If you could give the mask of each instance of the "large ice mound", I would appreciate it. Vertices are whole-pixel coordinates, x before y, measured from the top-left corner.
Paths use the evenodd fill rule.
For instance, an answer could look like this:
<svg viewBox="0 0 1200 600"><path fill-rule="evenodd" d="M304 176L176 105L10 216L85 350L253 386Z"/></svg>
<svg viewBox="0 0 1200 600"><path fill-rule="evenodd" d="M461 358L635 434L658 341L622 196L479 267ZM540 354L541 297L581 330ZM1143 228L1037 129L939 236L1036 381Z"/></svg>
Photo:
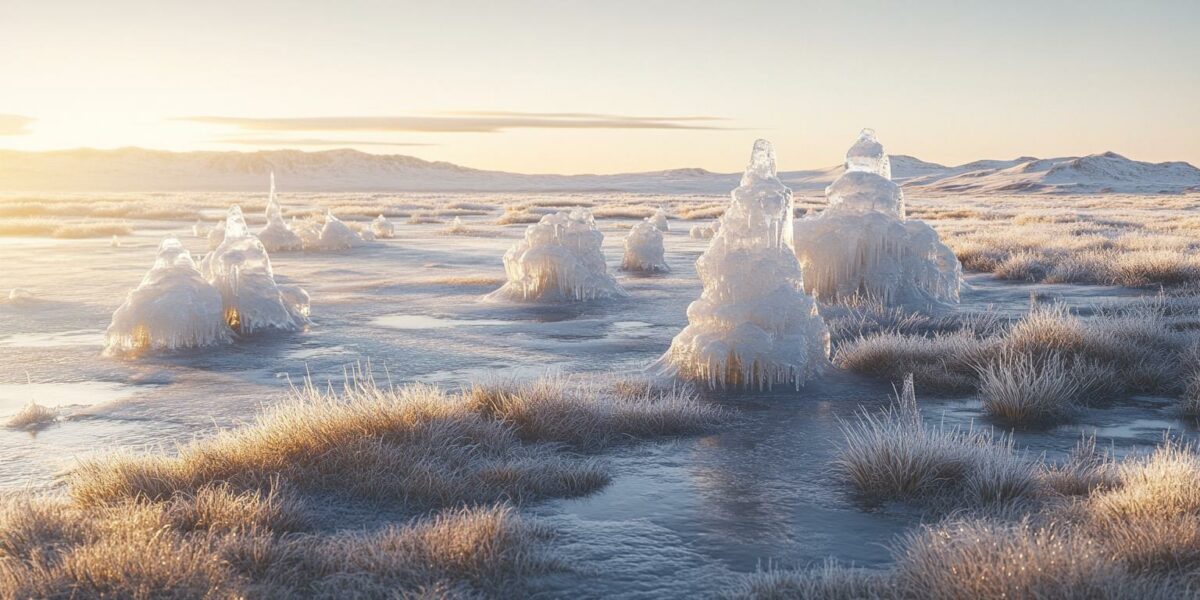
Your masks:
<svg viewBox="0 0 1200 600"><path fill-rule="evenodd" d="M590 210L575 209L546 215L526 229L524 238L516 243L505 253L503 260L508 280L504 286L483 298L488 301L526 301L559 302L584 301L607 297L624 296L625 292L609 273L601 249L603 235L596 226Z"/></svg>
<svg viewBox="0 0 1200 600"><path fill-rule="evenodd" d="M129 293L125 301L114 314L105 335L107 352L111 354L135 353L145 351L161 351L208 346L228 342L231 338L225 321L221 294L200 273L188 252L176 238L168 237L160 243L156 262L137 287Z"/></svg>
<svg viewBox="0 0 1200 600"><path fill-rule="evenodd" d="M303 244L299 235L293 231L283 219L281 209L276 196L274 172L270 177L270 194L265 213L267 221L266 226L258 232L258 237L268 252L281 252L296 251L302 249Z"/></svg>
<svg viewBox="0 0 1200 600"><path fill-rule="evenodd" d="M650 367L657 374L706 382L710 387L743 387L766 388L779 384L794 385L797 389L828 363L829 333L816 308L816 303L803 289L801 268L792 246L793 199L791 191L777 179L774 150L767 140L757 140L740 186L731 193L732 200L709 247L695 263L704 287L702 295L687 308L689 324L675 337L669 350Z"/></svg>
<svg viewBox="0 0 1200 600"><path fill-rule="evenodd" d="M664 247L662 231L651 218L647 218L631 228L629 233L625 239L625 250L621 267L625 271L649 273L666 272L670 270L664 259Z"/></svg>
<svg viewBox="0 0 1200 600"><path fill-rule="evenodd" d="M236 205L228 210L224 238L220 245L201 262L201 270L220 293L224 307L224 319L234 331L244 335L267 329L288 331L298 329L306 323L307 296L289 290L290 301L285 301L281 291L275 280L268 253L258 238L248 231L241 209ZM294 300L303 297L305 303L302 307Z"/></svg>
<svg viewBox="0 0 1200 600"><path fill-rule="evenodd" d="M825 189L828 205L822 213L795 222L795 249L803 268L805 289L822 302L834 303L866 298L892 305L898 304L924 306L933 304L958 302L962 268L953 252L939 240L937 233L922 221L906 220L904 198L900 187L890 180L890 161L872 130L866 129L846 154L846 172Z"/></svg>

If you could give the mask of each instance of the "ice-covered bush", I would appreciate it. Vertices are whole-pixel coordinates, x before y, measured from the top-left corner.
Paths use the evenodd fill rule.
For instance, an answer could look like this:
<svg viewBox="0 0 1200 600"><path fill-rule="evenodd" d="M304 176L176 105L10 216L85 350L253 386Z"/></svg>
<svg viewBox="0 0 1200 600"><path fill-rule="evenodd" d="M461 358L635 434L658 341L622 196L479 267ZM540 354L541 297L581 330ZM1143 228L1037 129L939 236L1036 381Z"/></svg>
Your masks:
<svg viewBox="0 0 1200 600"><path fill-rule="evenodd" d="M276 197L274 175L272 172L270 182L270 195L265 213L267 224L258 234L259 239L268 252L298 251L302 248L302 239L287 224L283 219L281 209Z"/></svg>
<svg viewBox="0 0 1200 600"><path fill-rule="evenodd" d="M140 352L150 350L169 350L213 345L231 341L224 317L221 294L200 273L188 252L177 239L170 237L161 242L155 264L115 313L105 335L107 353Z"/></svg>
<svg viewBox="0 0 1200 600"><path fill-rule="evenodd" d="M840 302L865 296L889 304L923 305L958 301L961 281L961 267L953 252L939 240L937 233L922 221L906 220L904 198L901 189L890 180L890 161L871 129L866 129L846 154L846 172L825 189L829 205L821 214L795 222L796 252L803 266L805 288L822 302Z"/></svg>
<svg viewBox="0 0 1200 600"><path fill-rule="evenodd" d="M661 206L656 211L648 220L653 227L662 232L666 232L669 231L669 225L667 213Z"/></svg>
<svg viewBox="0 0 1200 600"><path fill-rule="evenodd" d="M697 272L705 287L700 298L687 307L689 325L675 337L670 348L651 368L658 374L702 381L711 386L740 386L766 388L779 383L799 387L828 361L829 333L817 312L814 300L803 291L801 267L792 247L793 193L777 179L774 150L766 140L756 140L750 163L722 219L722 225L708 248L697 261Z"/></svg>
<svg viewBox="0 0 1200 600"><path fill-rule="evenodd" d="M666 272L670 270L664 259L663 235L660 229L656 227L649 218L632 227L625 240L625 251L621 268L626 271L641 272Z"/></svg>
<svg viewBox="0 0 1200 600"><path fill-rule="evenodd" d="M601 248L603 235L598 229L590 212L580 208L544 215L539 222L526 228L525 236L506 252L503 259L508 280L506 284L483 299L490 301L538 301L555 302L584 301L601 298L627 295L608 271Z"/></svg>
<svg viewBox="0 0 1200 600"><path fill-rule="evenodd" d="M288 331L300 328L306 321L303 313L307 308L286 303L275 280L268 253L258 238L248 231L240 207L234 206L229 209L223 242L201 262L202 271L220 293L224 307L224 319L234 331L245 334L268 329Z"/></svg>

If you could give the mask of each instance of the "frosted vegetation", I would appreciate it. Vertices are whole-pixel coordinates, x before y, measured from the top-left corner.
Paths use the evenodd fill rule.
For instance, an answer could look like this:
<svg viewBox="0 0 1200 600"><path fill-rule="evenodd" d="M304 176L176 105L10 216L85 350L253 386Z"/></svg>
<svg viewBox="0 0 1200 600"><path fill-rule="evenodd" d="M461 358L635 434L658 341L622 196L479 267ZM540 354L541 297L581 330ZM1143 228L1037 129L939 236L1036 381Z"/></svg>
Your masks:
<svg viewBox="0 0 1200 600"><path fill-rule="evenodd" d="M195 348L225 343L231 340L226 320L221 293L203 277L186 249L174 238L166 238L161 242L155 263L139 285L129 293L124 303L117 309L105 334L107 352L117 354L150 351L169 351L184 348Z"/></svg>
<svg viewBox="0 0 1200 600"><path fill-rule="evenodd" d="M803 266L806 289L822 302L831 303L864 297L885 303L921 306L942 302L958 302L962 268L953 252L939 240L937 232L923 221L906 219L903 191L891 179L890 160L872 130L865 130L846 154L845 172L826 189L828 205L820 214L797 221L795 227L796 252Z"/></svg>
<svg viewBox="0 0 1200 600"><path fill-rule="evenodd" d="M201 262L201 268L206 277L219 292L222 300L224 321L238 334L250 334L264 330L291 331L301 328L307 321L307 294L300 290L284 290L276 283L268 254L262 243L248 229L239 206L234 206L229 209L223 242Z"/></svg>
<svg viewBox="0 0 1200 600"><path fill-rule="evenodd" d="M526 229L524 237L510 248L502 257L508 281L502 287L483 298L488 301L513 302L576 302L604 298L626 296L624 291L608 271L601 248L603 238L589 210L580 208L545 215Z"/></svg>
<svg viewBox="0 0 1200 600"><path fill-rule="evenodd" d="M659 374L703 382L711 387L741 387L766 388L781 384L799 388L828 362L829 334L816 309L816 302L802 290L802 272L793 248L793 204L791 191L777 179L774 149L767 140L757 140L749 164L721 221L722 225L709 246L695 264L704 288L700 298L689 305L687 312L689 323L673 340L670 348L651 368Z"/></svg>
<svg viewBox="0 0 1200 600"><path fill-rule="evenodd" d="M395 235L394 225L387 219L385 215L379 214L371 223L371 230L375 238L380 239L392 239Z"/></svg>
<svg viewBox="0 0 1200 600"><path fill-rule="evenodd" d="M633 226L625 239L625 251L623 256L621 268L626 271L648 273L666 272L670 271L664 257L664 245L662 231L650 219L646 219Z"/></svg>

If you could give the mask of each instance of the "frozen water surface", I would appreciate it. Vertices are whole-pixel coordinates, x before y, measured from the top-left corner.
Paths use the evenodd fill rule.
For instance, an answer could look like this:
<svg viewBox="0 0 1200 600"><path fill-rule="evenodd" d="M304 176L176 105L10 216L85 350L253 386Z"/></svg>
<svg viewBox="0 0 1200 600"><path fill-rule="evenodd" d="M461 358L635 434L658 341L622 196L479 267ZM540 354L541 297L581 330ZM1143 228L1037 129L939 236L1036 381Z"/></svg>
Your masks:
<svg viewBox="0 0 1200 600"><path fill-rule="evenodd" d="M608 270L629 296L562 305L479 302L504 281L503 254L524 236L526 225L494 226L500 207L489 216L464 215L463 222L479 235L445 235L445 224L411 225L397 219L394 236L342 252L293 252L270 255L278 283L304 287L311 295L311 324L299 332L265 332L215 348L128 359L103 357L96 337L155 260L161 236L174 234L197 259L208 251L206 238L191 235L195 216L140 225L114 249L108 239L0 241L0 292L22 287L31 295L18 301L0 300L0 414L11 414L31 399L65 406L63 421L34 434L0 428L0 489L54 489L77 459L117 448L167 447L248 420L310 372L318 381L342 379L345 365L368 361L395 382L426 381L457 387L486 375L632 371L641 369L663 353L687 322L685 309L702 291L694 262L710 241L691 237L683 224L663 233L669 273L640 278L618 271L628 228L641 218L597 218ZM805 564L833 556L862 565L880 566L889 560L885 545L921 518L901 508L871 509L858 505L832 473L830 464L839 441L838 420L887 401L891 385L834 372L811 380L799 392L785 385L772 392L707 393L706 400L736 408L739 416L724 429L709 436L625 447L603 455L617 474L609 487L589 497L541 503L530 508L560 530L556 545L581 568L536 582L543 597L680 597L704 595L732 576L773 560L781 565ZM1161 441L1164 430L1190 432L1163 399L1140 398L1131 403L1086 410L1074 424L1045 431L1018 431L1017 442L1037 454L1060 457L1085 433L1096 432L1100 443L1126 453ZM1026 312L1031 293L1083 307L1131 300L1145 292L1094 286L1021 285L972 274L962 289L960 311ZM977 400L921 398L926 419L982 424ZM362 213L349 222L367 228L379 212ZM477 197L448 195L437 202L479 202ZM560 199L604 205L600 195ZM232 195L219 200L227 206L246 199Z"/></svg>

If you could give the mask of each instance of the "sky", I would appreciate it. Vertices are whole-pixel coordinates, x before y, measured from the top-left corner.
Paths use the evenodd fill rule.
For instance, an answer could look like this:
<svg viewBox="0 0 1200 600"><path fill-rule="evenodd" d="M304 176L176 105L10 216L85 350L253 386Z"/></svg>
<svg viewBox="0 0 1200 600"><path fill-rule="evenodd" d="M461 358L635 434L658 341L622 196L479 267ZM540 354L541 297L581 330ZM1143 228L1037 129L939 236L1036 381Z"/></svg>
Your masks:
<svg viewBox="0 0 1200 600"><path fill-rule="evenodd" d="M1081 155L1111 150L1139 160L1200 162L1200 2L1016 1L738 1L367 1L311 2L0 0L0 149L39 150L136 146L177 151L353 148L372 153L404 154L474 167L532 173L606 173L694 167L727 172L740 169L755 137L772 139L784 169L836 165L863 126L874 128L890 152L951 165L984 158Z"/></svg>

